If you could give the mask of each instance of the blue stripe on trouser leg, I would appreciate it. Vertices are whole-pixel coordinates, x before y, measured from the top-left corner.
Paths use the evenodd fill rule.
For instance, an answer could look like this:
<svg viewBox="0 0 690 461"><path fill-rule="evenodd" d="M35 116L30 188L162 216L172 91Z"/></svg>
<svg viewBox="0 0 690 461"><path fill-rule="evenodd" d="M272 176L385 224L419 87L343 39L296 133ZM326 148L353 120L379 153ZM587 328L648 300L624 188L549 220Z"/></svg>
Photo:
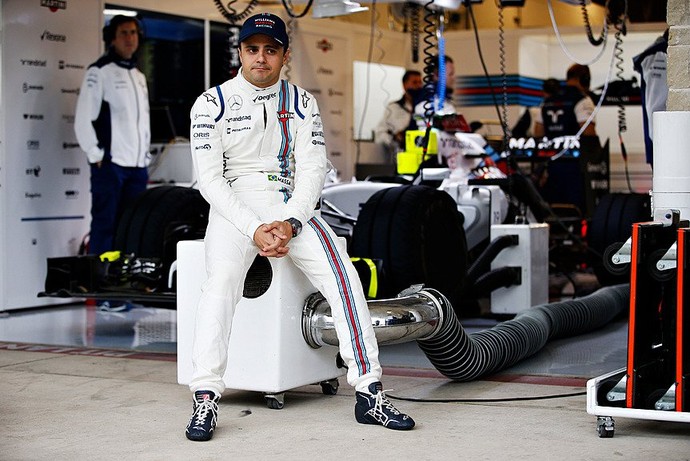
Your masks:
<svg viewBox="0 0 690 461"><path fill-rule="evenodd" d="M362 330L360 324L357 311L354 305L354 299L348 276L334 242L329 234L317 219L313 219L308 222L315 231L326 253L337 283L350 334L352 346L360 376L370 372L371 368L363 340ZM335 305L330 307L334 309Z"/></svg>

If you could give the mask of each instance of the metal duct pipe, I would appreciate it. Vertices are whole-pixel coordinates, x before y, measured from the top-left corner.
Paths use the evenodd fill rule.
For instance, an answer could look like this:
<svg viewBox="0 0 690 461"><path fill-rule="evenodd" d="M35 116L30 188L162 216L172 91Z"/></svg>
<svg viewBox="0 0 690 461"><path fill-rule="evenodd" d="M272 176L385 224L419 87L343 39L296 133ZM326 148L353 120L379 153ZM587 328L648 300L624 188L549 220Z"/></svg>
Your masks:
<svg viewBox="0 0 690 461"><path fill-rule="evenodd" d="M368 305L378 344L393 344L433 337L444 324L444 316L448 309L442 305L449 302L437 291L430 288L418 291L392 299L369 301ZM315 293L308 298L303 309L302 328L303 335L307 343L315 349L327 344L337 346L338 342L330 306L320 293ZM452 306L448 303L452 316Z"/></svg>
<svg viewBox="0 0 690 461"><path fill-rule="evenodd" d="M455 314L453 307L441 293L432 289L419 290L399 298L368 302L379 345L392 344L415 340L432 364L443 374L450 379L458 381L469 381L491 373L497 372L537 352L551 339L574 336L602 327L622 312L629 304L629 285L619 285L600 289L591 295L573 300L541 305L523 311L511 320L503 322L490 329L471 334L466 333ZM308 299L303 311L303 336L310 346L317 348L325 344L337 346L338 342L330 313L330 307L320 294L314 294Z"/></svg>

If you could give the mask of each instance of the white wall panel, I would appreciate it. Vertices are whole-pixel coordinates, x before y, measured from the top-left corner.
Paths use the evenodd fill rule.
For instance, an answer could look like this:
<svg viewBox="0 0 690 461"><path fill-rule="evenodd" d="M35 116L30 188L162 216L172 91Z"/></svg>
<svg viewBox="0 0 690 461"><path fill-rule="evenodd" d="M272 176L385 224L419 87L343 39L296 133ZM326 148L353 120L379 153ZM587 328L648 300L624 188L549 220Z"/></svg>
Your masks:
<svg viewBox="0 0 690 461"><path fill-rule="evenodd" d="M336 29L325 27L300 28L293 37L291 45L293 52L291 60L291 81L311 92L317 99L322 118L328 156L341 178L350 179L354 172L354 165L351 140L353 135L352 118L352 86L353 76L350 34Z"/></svg>
<svg viewBox="0 0 690 461"><path fill-rule="evenodd" d="M97 58L102 49L100 30L102 22L102 2L90 0L2 0L2 74L0 106L0 173L0 230L0 311L53 303L57 300L35 297L43 288L46 271L46 257L75 255L80 242L88 230L90 201L88 164L83 153L79 148L73 131L74 111L81 82L87 66Z"/></svg>

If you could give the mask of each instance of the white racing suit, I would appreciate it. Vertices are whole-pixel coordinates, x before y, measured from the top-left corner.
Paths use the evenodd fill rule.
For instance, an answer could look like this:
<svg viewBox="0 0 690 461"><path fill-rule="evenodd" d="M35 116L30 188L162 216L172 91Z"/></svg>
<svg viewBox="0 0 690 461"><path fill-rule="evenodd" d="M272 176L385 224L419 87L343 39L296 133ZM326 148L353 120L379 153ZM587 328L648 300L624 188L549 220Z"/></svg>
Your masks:
<svg viewBox="0 0 690 461"><path fill-rule="evenodd" d="M302 232L289 242L289 257L328 301L335 321L340 353L348 368L347 381L360 392L381 376L377 344L366 301L357 273L349 259L344 244L314 211L323 187L327 164L322 122L316 100L310 93L283 80L265 89L255 88L240 75L205 92L196 100L191 112L191 151L201 194L210 204L209 222L205 237L207 280L203 286L196 317L193 348L194 369L190 387L193 392L202 389L222 393L225 388L222 378L226 369L228 347L235 306L241 300L246 273L259 250L253 240L254 231L262 224L294 217L304 224Z"/></svg>

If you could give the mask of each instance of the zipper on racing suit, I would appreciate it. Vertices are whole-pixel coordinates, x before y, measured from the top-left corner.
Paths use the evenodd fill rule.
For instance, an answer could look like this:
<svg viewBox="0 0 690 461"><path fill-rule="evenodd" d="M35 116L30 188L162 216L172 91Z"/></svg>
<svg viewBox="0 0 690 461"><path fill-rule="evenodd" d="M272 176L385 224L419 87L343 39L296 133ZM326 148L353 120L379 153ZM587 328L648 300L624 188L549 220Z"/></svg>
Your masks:
<svg viewBox="0 0 690 461"><path fill-rule="evenodd" d="M132 75L133 70L129 68L128 73L131 82L135 97L136 107L136 121L137 141L138 139L137 148L137 162L136 166L139 167L140 163L141 149L141 132L139 128L140 122L140 105L137 88L137 84Z"/></svg>

